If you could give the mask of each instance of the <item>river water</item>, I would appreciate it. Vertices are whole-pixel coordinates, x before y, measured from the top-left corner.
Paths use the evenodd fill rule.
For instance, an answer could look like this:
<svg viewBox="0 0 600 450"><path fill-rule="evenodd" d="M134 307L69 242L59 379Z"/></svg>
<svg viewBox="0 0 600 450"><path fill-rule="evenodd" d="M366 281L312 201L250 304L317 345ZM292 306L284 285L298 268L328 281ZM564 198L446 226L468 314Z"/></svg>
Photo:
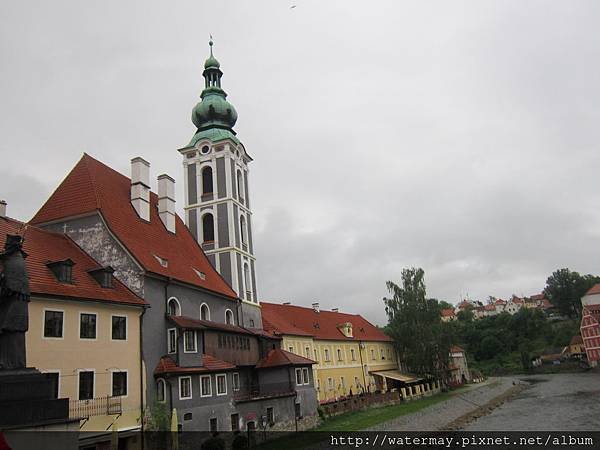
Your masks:
<svg viewBox="0 0 600 450"><path fill-rule="evenodd" d="M482 417L464 428L469 431L600 431L600 372L587 372L585 373L520 376L513 377L520 381L530 383L529 387L512 399L494 410L488 415Z"/></svg>

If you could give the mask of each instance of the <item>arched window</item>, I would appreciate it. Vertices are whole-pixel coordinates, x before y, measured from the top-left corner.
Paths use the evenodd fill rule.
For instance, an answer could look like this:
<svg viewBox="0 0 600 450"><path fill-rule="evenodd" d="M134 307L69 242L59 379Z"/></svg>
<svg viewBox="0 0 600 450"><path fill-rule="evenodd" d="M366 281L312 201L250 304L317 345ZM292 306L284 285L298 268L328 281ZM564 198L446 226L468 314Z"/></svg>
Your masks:
<svg viewBox="0 0 600 450"><path fill-rule="evenodd" d="M212 214L208 213L202 217L203 235L203 243L214 242L214 219Z"/></svg>
<svg viewBox="0 0 600 450"><path fill-rule="evenodd" d="M244 272L245 294L245 299L251 301L252 299L252 289L250 279L249 267L248 264L244 264Z"/></svg>
<svg viewBox="0 0 600 450"><path fill-rule="evenodd" d="M157 390L157 397L156 397L158 402L164 402L166 398L166 384L164 380L162 379L158 379L157 382L156 386Z"/></svg>
<svg viewBox="0 0 600 450"><path fill-rule="evenodd" d="M202 194L213 194L213 172L211 167L208 166L203 169L201 173L202 183Z"/></svg>
<svg viewBox="0 0 600 450"><path fill-rule="evenodd" d="M168 302L167 307L167 308L168 315L177 316L181 315L180 314L180 306L178 301L175 297L171 297Z"/></svg>
<svg viewBox="0 0 600 450"><path fill-rule="evenodd" d="M227 309L225 312L225 320L226 324L232 325L234 324L234 320L233 313L230 309Z"/></svg>
<svg viewBox="0 0 600 450"><path fill-rule="evenodd" d="M204 302L201 306L200 311L200 316L201 320L210 320L210 311L208 305L205 303Z"/></svg>
<svg viewBox="0 0 600 450"><path fill-rule="evenodd" d="M239 201L244 204L244 196L245 198L244 191L244 185L243 180L242 173L239 169L237 172L237 188Z"/></svg>
<svg viewBox="0 0 600 450"><path fill-rule="evenodd" d="M247 237L246 220L244 215L240 215L240 231L241 235L242 247L243 247L245 251L247 247Z"/></svg>

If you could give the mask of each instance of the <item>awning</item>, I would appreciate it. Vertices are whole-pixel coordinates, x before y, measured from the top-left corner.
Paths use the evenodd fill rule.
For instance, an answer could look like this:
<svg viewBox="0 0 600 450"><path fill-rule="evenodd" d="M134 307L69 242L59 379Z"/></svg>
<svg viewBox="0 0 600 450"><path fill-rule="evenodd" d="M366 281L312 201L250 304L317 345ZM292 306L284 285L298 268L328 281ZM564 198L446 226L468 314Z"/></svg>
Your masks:
<svg viewBox="0 0 600 450"><path fill-rule="evenodd" d="M416 378L410 375L401 373L399 370L388 370L384 371L370 372L371 375L376 375L388 378L406 383L411 383L423 380L421 378Z"/></svg>

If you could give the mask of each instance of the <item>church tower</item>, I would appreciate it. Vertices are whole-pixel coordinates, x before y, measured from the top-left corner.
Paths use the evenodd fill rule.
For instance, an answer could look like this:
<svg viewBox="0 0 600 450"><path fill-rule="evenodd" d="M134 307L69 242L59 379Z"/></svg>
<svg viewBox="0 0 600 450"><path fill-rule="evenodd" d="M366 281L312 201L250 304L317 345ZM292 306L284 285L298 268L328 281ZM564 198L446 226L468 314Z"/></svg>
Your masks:
<svg viewBox="0 0 600 450"><path fill-rule="evenodd" d="M252 234L251 208L249 196L248 165L252 160L233 129L237 119L237 113L232 104L227 101L227 95L221 86L222 73L219 62L213 55L211 39L209 56L204 65L205 87L201 94L201 100L192 110L192 122L198 129L187 146L179 150L183 157L185 185L185 219L188 227L203 249L214 267L236 292L242 300L243 327L262 327L256 285L256 271Z"/></svg>

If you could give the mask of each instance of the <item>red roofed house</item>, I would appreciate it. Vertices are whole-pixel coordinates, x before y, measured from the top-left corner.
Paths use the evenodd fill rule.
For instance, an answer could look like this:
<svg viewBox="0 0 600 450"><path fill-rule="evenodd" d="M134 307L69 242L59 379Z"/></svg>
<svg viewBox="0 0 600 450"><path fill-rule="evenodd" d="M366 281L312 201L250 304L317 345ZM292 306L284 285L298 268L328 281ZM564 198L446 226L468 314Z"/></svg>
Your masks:
<svg viewBox="0 0 600 450"><path fill-rule="evenodd" d="M446 309L442 309L440 313L442 321L447 322L452 321L457 319L455 312L453 308L448 308Z"/></svg>
<svg viewBox="0 0 600 450"><path fill-rule="evenodd" d="M600 359L600 284L595 284L586 294L581 300L583 308L580 330L587 357L588 363L593 367L597 366Z"/></svg>
<svg viewBox="0 0 600 450"><path fill-rule="evenodd" d="M313 359L317 363L314 368L318 397L322 402L352 394L386 390L388 382L393 382L397 377L393 378L399 367L392 339L386 335L378 328L359 315L342 313L335 310L330 311L322 310L316 302L311 308L292 305L261 302L264 329L273 335L282 338L282 347L291 353Z"/></svg>
<svg viewBox="0 0 600 450"><path fill-rule="evenodd" d="M140 429L142 421L142 363L140 351L140 318L148 304L113 276L113 269L94 260L67 236L38 228L0 215L0 248L4 247L8 235L22 236L32 301L28 304L29 328L26 334L27 367L36 367L51 378L54 398L70 398L69 418L82 421L75 429L84 432L94 432L94 442L110 444L111 434L117 432L123 449L132 442L131 434Z"/></svg>

